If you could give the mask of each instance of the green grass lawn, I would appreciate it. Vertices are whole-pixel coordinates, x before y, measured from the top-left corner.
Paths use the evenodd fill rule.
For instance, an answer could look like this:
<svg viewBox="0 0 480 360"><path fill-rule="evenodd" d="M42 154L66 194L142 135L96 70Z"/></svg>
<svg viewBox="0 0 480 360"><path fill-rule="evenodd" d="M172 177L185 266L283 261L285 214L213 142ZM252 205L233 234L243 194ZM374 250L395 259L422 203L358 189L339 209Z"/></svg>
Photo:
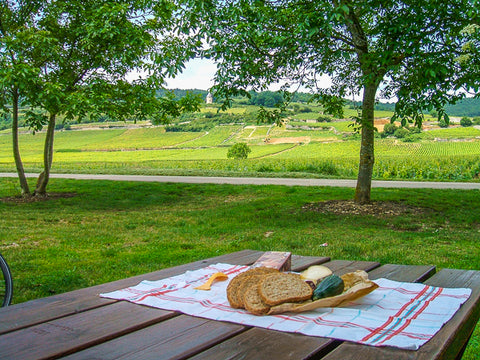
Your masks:
<svg viewBox="0 0 480 360"><path fill-rule="evenodd" d="M0 250L11 266L15 282L14 303L68 291L244 249L289 251L302 255L329 256L334 259L377 261L382 263L433 264L440 268L480 269L480 251L478 245L480 235L479 190L372 189L373 201L396 202L421 209L420 215L413 212L397 216L343 215L306 210L303 205L338 199L349 200L353 198L353 189L339 188L269 186L243 186L202 184L167 184L51 179L49 190L53 197L47 201L31 203L0 202L1 225L0 230ZM18 194L18 179L0 179L0 198ZM473 360L480 350L478 325L464 359ZM72 197L54 198L56 193L69 193Z"/></svg>

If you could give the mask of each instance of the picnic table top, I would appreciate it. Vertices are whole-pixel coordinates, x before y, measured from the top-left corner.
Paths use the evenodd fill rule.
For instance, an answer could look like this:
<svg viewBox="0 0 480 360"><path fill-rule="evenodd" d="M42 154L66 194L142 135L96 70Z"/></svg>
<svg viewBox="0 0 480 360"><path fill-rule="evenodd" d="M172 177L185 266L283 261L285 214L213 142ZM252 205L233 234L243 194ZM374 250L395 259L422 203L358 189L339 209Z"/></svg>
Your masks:
<svg viewBox="0 0 480 360"><path fill-rule="evenodd" d="M326 257L292 256L292 270L300 271L314 264L324 264L338 274L359 270L367 271L371 280L382 277L397 281L420 282L433 286L448 287L467 287L472 289L472 295L449 322L428 342L416 351L406 350L390 347L373 347L327 338L308 336L194 317L171 311L163 310L100 297L99 294L137 285L141 280L159 280L220 262L231 264L246 265L254 263L264 252L249 250L245 250L224 255L113 282L27 302L0 309L0 359L45 359L54 358L77 359L160 359L304 359L310 358L331 360L338 359L460 359L480 316L480 271L448 269L443 269L437 272L434 266L400 265L363 261L332 260Z"/></svg>

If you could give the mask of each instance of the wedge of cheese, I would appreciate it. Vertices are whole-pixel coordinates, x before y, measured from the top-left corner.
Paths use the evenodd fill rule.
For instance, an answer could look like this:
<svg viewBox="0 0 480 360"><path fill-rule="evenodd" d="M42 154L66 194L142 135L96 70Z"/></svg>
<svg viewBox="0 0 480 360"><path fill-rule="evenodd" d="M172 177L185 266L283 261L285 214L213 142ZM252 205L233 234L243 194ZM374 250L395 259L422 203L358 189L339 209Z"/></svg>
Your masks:
<svg viewBox="0 0 480 360"><path fill-rule="evenodd" d="M317 284L322 280L328 276L332 275L332 271L327 267L322 265L313 265L308 268L301 273L300 275L303 280L307 280L311 281L315 284Z"/></svg>

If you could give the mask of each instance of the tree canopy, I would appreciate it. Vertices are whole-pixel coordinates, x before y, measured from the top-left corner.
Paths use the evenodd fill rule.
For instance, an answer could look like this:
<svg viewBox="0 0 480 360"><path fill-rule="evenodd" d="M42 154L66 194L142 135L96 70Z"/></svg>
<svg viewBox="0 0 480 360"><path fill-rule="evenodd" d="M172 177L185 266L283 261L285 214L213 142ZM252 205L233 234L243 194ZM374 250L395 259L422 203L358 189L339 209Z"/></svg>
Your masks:
<svg viewBox="0 0 480 360"><path fill-rule="evenodd" d="M171 1L137 0L57 0L45 1L1 0L0 17L0 58L1 66L0 75L1 105L12 103L12 116L18 120L18 99L30 107L27 118L28 125L37 131L47 126L44 155L44 170L39 178L35 192L44 195L52 162L54 129L57 116L63 114L65 119L102 114L111 114L119 119L143 119L150 117L159 122L168 120L169 114L177 115L185 109L194 110L200 99L193 97L188 97L177 104L171 97L157 98L157 90L163 86L165 77L176 75L188 59L193 56L200 43L186 32L178 31L174 34L175 6ZM29 194L28 185L25 181L16 137L18 121L12 121L12 128L15 158L23 192ZM132 73L141 74L136 80L128 79Z"/></svg>
<svg viewBox="0 0 480 360"><path fill-rule="evenodd" d="M301 86L308 89L332 114L341 112L343 98L355 95L362 97L362 112L358 120L362 134L358 178L355 198L357 202L370 202L371 177L374 163L374 106L377 98L396 99L395 116L403 123L412 122L419 126L423 118L423 111L434 109L444 117L444 106L463 97L459 91L466 88L478 95L478 81L468 78L469 69L479 66L475 51L471 53L470 64L458 60L466 51L465 44L474 42L477 36L464 33L467 27L478 23L480 7L477 0L428 0L419 2L414 0L360 0L323 0L315 1L293 0L212 0L199 3L192 0L177 0L183 4L183 23L203 35L208 42L204 55L216 61L219 67L215 77L214 95L227 101L229 97L252 90L261 91L273 84L280 84L284 90L292 91ZM322 88L319 82L320 76L327 74L332 80L332 87Z"/></svg>
<svg viewBox="0 0 480 360"><path fill-rule="evenodd" d="M266 91L259 92L259 93L251 91L249 94L250 98L249 103L253 105L263 106L268 107L274 107L278 104L284 101L283 96L279 93L278 92Z"/></svg>

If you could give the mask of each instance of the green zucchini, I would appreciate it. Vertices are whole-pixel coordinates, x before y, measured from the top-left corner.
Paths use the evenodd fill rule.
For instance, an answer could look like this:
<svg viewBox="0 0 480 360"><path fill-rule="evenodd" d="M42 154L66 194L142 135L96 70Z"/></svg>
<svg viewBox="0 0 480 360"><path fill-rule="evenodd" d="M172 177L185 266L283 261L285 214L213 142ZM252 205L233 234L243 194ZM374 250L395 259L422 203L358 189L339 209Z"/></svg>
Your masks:
<svg viewBox="0 0 480 360"><path fill-rule="evenodd" d="M313 293L313 301L320 299L335 296L341 294L344 290L344 283L342 279L338 276L334 274L332 274L323 279L316 287Z"/></svg>

